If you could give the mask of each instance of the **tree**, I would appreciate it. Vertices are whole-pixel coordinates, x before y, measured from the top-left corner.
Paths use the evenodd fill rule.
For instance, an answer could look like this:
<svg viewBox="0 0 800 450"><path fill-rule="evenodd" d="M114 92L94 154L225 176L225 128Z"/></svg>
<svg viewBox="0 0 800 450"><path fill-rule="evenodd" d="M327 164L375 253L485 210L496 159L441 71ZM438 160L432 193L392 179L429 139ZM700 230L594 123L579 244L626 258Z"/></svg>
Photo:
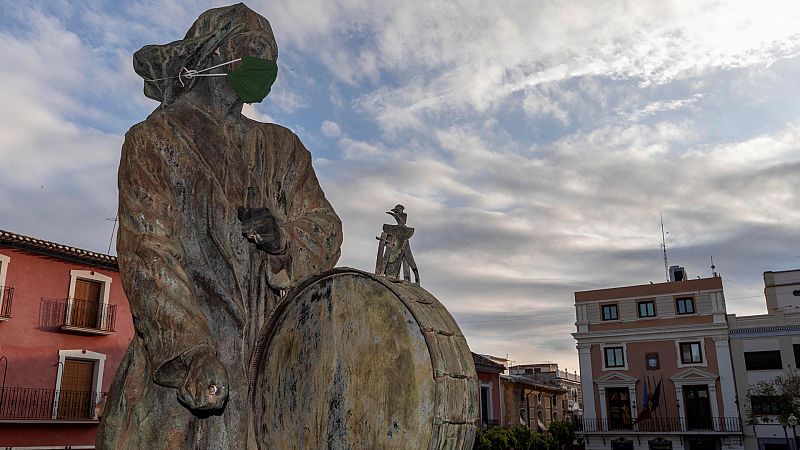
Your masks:
<svg viewBox="0 0 800 450"><path fill-rule="evenodd" d="M574 428L574 423L570 421L553 421L549 427L549 434L557 441L559 449L566 450L573 448L574 443L576 436Z"/></svg>
<svg viewBox="0 0 800 450"><path fill-rule="evenodd" d="M788 419L790 415L800 416L800 373L793 371L792 373L781 375L769 382L763 381L750 386L747 393L750 408L747 412L747 425L755 426L760 423L779 423L785 427L788 423ZM769 400L770 407L769 411L753 411L754 397L762 397L764 396L773 397ZM757 404L765 404L760 399Z"/></svg>

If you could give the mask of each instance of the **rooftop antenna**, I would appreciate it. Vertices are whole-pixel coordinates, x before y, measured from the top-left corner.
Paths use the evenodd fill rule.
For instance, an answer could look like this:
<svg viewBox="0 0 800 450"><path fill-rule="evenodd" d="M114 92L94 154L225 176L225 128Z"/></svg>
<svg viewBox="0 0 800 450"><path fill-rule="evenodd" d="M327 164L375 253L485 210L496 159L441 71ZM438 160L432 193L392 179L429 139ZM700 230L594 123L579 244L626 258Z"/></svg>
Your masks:
<svg viewBox="0 0 800 450"><path fill-rule="evenodd" d="M106 218L107 221L112 221L113 225L109 243L107 253L107 255L110 255L112 245L114 241L114 234L115 234L118 221L118 216L116 216L112 218Z"/></svg>
<svg viewBox="0 0 800 450"><path fill-rule="evenodd" d="M712 271L712 275L713 277L717 277L717 274L715 270L716 266L714 264L713 260L713 256L712 254L710 258L711 260L711 265L710 267Z"/></svg>
<svg viewBox="0 0 800 450"><path fill-rule="evenodd" d="M668 261L667 252L665 240L665 234L664 230L663 217L663 213L660 212L661 225L662 237L662 242L661 247L663 255L665 271L665 277L667 282L671 281L670 280L669 276Z"/></svg>

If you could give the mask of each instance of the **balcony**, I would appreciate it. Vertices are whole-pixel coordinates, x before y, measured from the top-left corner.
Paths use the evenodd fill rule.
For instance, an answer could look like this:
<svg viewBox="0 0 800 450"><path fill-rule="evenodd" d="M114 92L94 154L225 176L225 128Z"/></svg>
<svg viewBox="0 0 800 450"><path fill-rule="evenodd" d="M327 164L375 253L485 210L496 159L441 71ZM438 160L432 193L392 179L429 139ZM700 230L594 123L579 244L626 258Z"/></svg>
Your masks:
<svg viewBox="0 0 800 450"><path fill-rule="evenodd" d="M0 389L0 422L35 423L64 422L90 423L98 421L96 407L102 398L104 393L97 392L63 391L29 388L8 387Z"/></svg>
<svg viewBox="0 0 800 450"><path fill-rule="evenodd" d="M714 417L700 423L688 422L681 418L655 418L642 420L636 423L616 421L605 419L575 419L576 432L584 434L631 433L652 433L656 434L671 433L716 434L742 434L742 423L740 417Z"/></svg>
<svg viewBox="0 0 800 450"><path fill-rule="evenodd" d="M0 321L9 320L11 317L11 310L13 297L14 287L0 286Z"/></svg>
<svg viewBox="0 0 800 450"><path fill-rule="evenodd" d="M90 301L69 298L65 299L42 300L41 307L41 326L47 328L58 328L62 330L86 334L105 335L111 334L115 331L116 305L111 305Z"/></svg>

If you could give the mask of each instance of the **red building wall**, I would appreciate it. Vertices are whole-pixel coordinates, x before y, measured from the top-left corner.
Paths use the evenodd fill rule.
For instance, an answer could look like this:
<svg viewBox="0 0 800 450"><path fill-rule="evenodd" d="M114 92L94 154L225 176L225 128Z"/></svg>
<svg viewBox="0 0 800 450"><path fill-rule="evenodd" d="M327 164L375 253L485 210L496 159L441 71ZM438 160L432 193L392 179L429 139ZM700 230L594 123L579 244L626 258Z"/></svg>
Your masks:
<svg viewBox="0 0 800 450"><path fill-rule="evenodd" d="M0 322L0 357L5 356L9 362L5 384L7 388L55 389L59 367L59 350L83 350L104 354L105 360L100 392L106 392L132 338L134 331L129 306L121 285L117 271L24 250L0 246L0 254L10 257L4 286L14 286L13 300L10 320ZM92 271L111 278L108 305L116 305L114 332L108 335L81 334L63 331L58 328L41 326L42 299L64 299L69 296L70 270ZM13 420L0 416L0 447L15 446L93 446L98 422L68 423L57 420ZM3 367L0 363L0 378Z"/></svg>
<svg viewBox="0 0 800 450"><path fill-rule="evenodd" d="M480 384L491 384L492 400L492 419L501 423L501 401L502 393L500 390L500 373L483 372L479 370L477 372Z"/></svg>

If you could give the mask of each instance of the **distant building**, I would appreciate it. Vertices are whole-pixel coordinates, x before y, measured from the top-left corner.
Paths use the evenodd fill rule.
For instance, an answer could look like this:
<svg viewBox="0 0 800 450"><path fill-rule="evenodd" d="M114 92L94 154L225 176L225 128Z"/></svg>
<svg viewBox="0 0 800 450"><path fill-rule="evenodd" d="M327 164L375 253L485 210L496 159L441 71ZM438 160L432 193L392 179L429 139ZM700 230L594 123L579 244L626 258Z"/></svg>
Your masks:
<svg viewBox="0 0 800 450"><path fill-rule="evenodd" d="M528 377L520 375L503 375L499 378L503 395L503 426L526 425L534 431L545 432L553 421L563 420L565 416L563 400L567 391L560 387L537 382Z"/></svg>
<svg viewBox="0 0 800 450"><path fill-rule="evenodd" d="M506 369L503 365L493 362L487 355L483 355L472 353L474 362L479 380L480 398L480 417L481 427L486 428L496 426L502 423L502 410L501 406L502 398L500 387L500 374Z"/></svg>
<svg viewBox="0 0 800 450"><path fill-rule="evenodd" d="M110 256L0 230L0 447L93 449L104 394L107 390L134 333L131 315L119 278L116 258Z"/></svg>
<svg viewBox="0 0 800 450"><path fill-rule="evenodd" d="M564 411L565 417L570 419L582 416L582 389L580 376L576 373L571 373L558 369L557 363L539 363L535 364L519 365L509 367L509 374L525 376L543 384L559 387L565 389L565 395L561 398L562 404L561 409Z"/></svg>
<svg viewBox="0 0 800 450"><path fill-rule="evenodd" d="M578 431L588 449L668 449L709 450L742 448L742 427L737 406L733 369L730 354L722 278L688 279L680 267L670 271L678 281L575 292L577 339L583 391L583 420L579 422Z"/></svg>
<svg viewBox="0 0 800 450"><path fill-rule="evenodd" d="M745 448L749 450L796 450L794 431L791 427L783 428L776 415L778 403L776 398L768 395L748 396L748 390L758 382L770 382L779 376L795 372L800 365L800 270L764 272L764 291L768 314L740 317L729 314L730 342L741 416L750 424L744 428Z"/></svg>

